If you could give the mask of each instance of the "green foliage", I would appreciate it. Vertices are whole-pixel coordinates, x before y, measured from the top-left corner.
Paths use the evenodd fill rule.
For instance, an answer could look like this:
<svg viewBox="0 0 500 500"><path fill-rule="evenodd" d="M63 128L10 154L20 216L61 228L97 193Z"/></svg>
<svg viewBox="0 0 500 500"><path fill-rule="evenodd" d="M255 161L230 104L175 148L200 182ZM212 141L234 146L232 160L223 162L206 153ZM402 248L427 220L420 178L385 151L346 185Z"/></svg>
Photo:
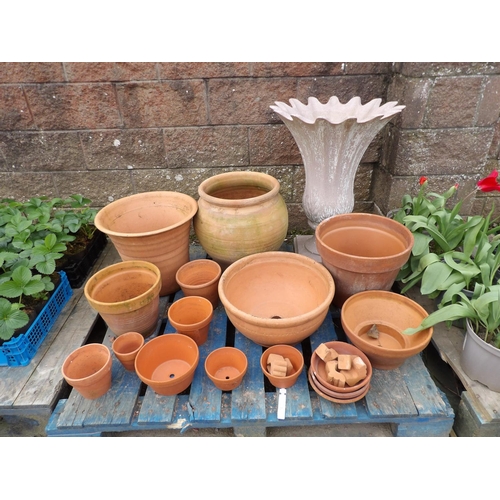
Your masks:
<svg viewBox="0 0 500 500"><path fill-rule="evenodd" d="M73 241L79 233L90 239L95 231L94 220L97 210L90 207L92 201L78 194L66 198L35 197L25 202L9 199L0 199L0 301L2 305L0 317L0 338L7 340L13 335L18 323L27 315L22 309L24 297L47 298L47 293L55 289L51 277L55 272L58 260L62 258L67 250L67 245ZM6 303L10 304L8 309Z"/></svg>

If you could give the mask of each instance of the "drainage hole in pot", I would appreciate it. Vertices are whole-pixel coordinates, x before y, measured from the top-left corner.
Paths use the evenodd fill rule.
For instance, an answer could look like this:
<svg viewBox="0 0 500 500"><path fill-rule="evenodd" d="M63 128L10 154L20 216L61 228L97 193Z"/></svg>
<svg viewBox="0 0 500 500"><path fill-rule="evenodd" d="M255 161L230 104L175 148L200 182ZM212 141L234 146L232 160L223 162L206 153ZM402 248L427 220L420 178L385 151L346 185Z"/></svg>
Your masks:
<svg viewBox="0 0 500 500"><path fill-rule="evenodd" d="M169 376L170 380L171 379L175 378L175 374L173 373L172 372Z"/></svg>
<svg viewBox="0 0 500 500"><path fill-rule="evenodd" d="M276 316L271 316L270 320L271 319L282 319L282 317L278 315L274 315Z"/></svg>

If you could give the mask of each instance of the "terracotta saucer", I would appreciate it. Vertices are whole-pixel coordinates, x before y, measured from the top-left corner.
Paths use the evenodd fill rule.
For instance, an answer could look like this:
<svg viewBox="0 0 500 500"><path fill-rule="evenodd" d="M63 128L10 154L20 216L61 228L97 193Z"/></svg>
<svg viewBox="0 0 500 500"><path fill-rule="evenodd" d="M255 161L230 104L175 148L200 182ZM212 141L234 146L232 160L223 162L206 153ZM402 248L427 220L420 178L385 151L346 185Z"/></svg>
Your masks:
<svg viewBox="0 0 500 500"><path fill-rule="evenodd" d="M310 373L308 371L308 379L311 386L316 393L321 397L331 402L342 404L347 404L356 402L360 400L365 397L368 392L370 388L370 384L366 386L366 391L360 395L354 398L350 399L340 399L329 396L321 391L315 386L314 382L311 377Z"/></svg>
<svg viewBox="0 0 500 500"><path fill-rule="evenodd" d="M355 391L347 393L334 391L323 386L320 381L315 375L311 368L310 369L309 373L317 389L324 393L324 394L328 395L337 399L351 399L366 393L366 388L368 384Z"/></svg>

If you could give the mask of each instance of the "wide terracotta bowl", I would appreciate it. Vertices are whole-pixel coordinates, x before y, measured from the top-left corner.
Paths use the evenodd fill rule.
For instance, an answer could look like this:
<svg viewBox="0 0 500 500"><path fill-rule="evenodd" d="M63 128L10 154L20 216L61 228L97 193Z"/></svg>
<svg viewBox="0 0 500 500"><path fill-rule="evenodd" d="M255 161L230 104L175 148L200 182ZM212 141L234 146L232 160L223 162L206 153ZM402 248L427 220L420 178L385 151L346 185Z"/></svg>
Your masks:
<svg viewBox="0 0 500 500"><path fill-rule="evenodd" d="M341 310L341 323L346 335L353 344L366 354L372 364L373 368L389 370L394 369L402 365L406 359L419 353L428 345L432 337L433 331L432 327L412 335L406 335L402 333L405 329L417 327L428 314L422 306L405 296L390 291L372 290L358 293L346 300ZM369 332L375 324L378 332L378 338L374 338Z"/></svg>
<svg viewBox="0 0 500 500"><path fill-rule="evenodd" d="M286 345L275 345L268 348L262 354L260 361L261 369L266 377L272 385L278 388L288 388L294 385L303 369L304 365L304 359L302 354L299 350L292 346L284 344ZM284 377L272 375L267 369L267 362L268 358L271 353L277 354L289 359L293 367L293 372Z"/></svg>
<svg viewBox="0 0 500 500"><path fill-rule="evenodd" d="M207 357L205 361L205 370L207 375L216 387L224 391L230 391L238 387L241 383L246 373L248 366L248 361L244 352L234 347L222 347L211 352Z"/></svg>
<svg viewBox="0 0 500 500"><path fill-rule="evenodd" d="M276 251L254 254L240 259L229 266L223 273L219 282L219 296L229 319L238 331L251 340L263 346L270 346L278 344L287 344L292 345L300 342L315 332L324 321L335 292L334 280L324 266L308 257L296 253Z"/></svg>
<svg viewBox="0 0 500 500"><path fill-rule="evenodd" d="M367 376L357 384L352 386L338 387L328 382L326 371L325 364L314 350L311 357L310 367L312 371L313 379L318 383L316 384L321 389L327 389L323 392L330 391L342 394L346 394L358 391L365 388L369 383L373 374L372 365L367 356L357 347L346 342L338 341L325 342L326 347L334 349L338 354L346 354L359 356L367 366Z"/></svg>
<svg viewBox="0 0 500 500"><path fill-rule="evenodd" d="M172 334L164 334L149 341L141 348L135 359L135 369L138 377L156 393L160 395L176 395L188 388L194 377L194 373L199 361L199 350L195 341L186 335L174 333Z"/></svg>

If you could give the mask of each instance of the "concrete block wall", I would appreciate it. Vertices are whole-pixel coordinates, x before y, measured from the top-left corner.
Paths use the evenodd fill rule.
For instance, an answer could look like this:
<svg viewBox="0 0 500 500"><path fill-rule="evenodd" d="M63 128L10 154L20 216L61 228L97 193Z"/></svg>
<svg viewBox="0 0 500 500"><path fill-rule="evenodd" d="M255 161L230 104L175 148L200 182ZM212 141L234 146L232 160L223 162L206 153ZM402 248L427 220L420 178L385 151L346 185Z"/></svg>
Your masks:
<svg viewBox="0 0 500 500"><path fill-rule="evenodd" d="M11 63L0 63L0 196L24 199L34 196L66 196L78 192L92 199L96 208L133 193L156 190L180 191L197 198L197 187L207 177L233 169L263 170L281 181L281 191L289 208L291 232L309 230L301 204L305 178L300 153L287 128L269 106L276 101L287 101L293 97L305 102L310 95L324 102L334 94L343 102L358 94L364 103L372 99L393 100L406 105L406 109L378 134L365 154L358 170L355 187L356 211L380 209L383 213L398 205L403 193L416 187L420 175L432 176L438 187L458 182L467 189L499 163L500 63L325 63L237 63ZM493 197L487 196L471 201L470 210L485 210Z"/></svg>

